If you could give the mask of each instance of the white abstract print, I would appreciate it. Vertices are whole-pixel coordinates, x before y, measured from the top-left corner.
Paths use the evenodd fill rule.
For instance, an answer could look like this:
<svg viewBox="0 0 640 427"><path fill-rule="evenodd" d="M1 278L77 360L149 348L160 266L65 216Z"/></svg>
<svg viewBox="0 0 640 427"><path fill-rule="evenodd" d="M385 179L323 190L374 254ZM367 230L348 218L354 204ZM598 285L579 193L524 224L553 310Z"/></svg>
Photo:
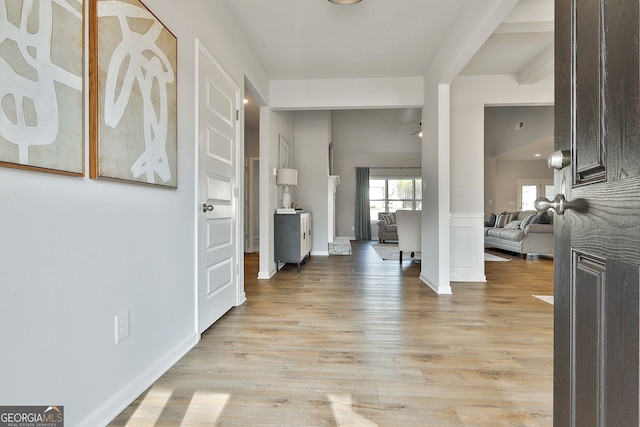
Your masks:
<svg viewBox="0 0 640 427"><path fill-rule="evenodd" d="M122 119L133 92L135 82L139 87L142 100L142 120L144 140L144 151L130 167L131 172L137 178L143 175L147 183L155 183L156 175L165 183L172 178L166 147L168 134L168 85L174 82L175 73L170 61L157 43L159 36L164 27L149 11L144 8L120 1L99 1L98 6L98 18L113 17L117 18L121 32L121 40L116 46L109 60L105 82L104 95L104 123L115 129ZM136 20L148 20L150 25L146 31L131 28L131 23Z"/></svg>
<svg viewBox="0 0 640 427"><path fill-rule="evenodd" d="M58 138L60 122L59 101L55 83L62 84L78 92L82 92L82 77L54 63L52 59L52 38L54 26L54 6L60 7L75 19L82 22L82 4L80 0L23 0L21 6L17 2L9 0L0 0L0 45L3 51L0 60L0 136L18 148L18 163L25 165L29 164L29 147L52 144Z"/></svg>

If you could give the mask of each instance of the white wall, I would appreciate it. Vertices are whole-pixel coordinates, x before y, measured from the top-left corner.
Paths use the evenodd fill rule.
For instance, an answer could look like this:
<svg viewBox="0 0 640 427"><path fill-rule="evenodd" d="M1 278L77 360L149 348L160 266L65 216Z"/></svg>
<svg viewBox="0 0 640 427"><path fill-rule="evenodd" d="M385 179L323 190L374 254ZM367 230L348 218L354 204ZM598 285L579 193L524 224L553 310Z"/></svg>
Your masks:
<svg viewBox="0 0 640 427"><path fill-rule="evenodd" d="M4 405L56 403L65 406L66 426L97 426L106 424L196 343L195 273L196 257L196 139L194 123L195 111L195 39L199 37L241 88L246 74L259 91L268 96L267 77L221 2L185 0L177 8L175 3L162 0L146 0L145 4L178 37L178 190L171 190L117 182L60 176L0 167L0 336L3 342L0 357L0 401ZM114 343L114 315L129 309L131 336L119 344Z"/></svg>
<svg viewBox="0 0 640 427"><path fill-rule="evenodd" d="M279 191L274 173L278 166L279 140L281 134L291 144L289 164L295 166L294 162L295 146L292 142L294 138L294 125L293 112L275 111L263 106L260 110L260 212L260 247L259 268L258 279L269 279L278 271L274 258L274 237L273 233L274 225L274 214L276 209L281 206ZM292 200L295 200L295 186L292 192Z"/></svg>
<svg viewBox="0 0 640 427"><path fill-rule="evenodd" d="M497 161L495 164L495 202L493 210L486 214L497 213L505 211L513 211L517 209L516 203L517 199L517 179L554 179L553 169L549 169L546 161L517 161L509 162Z"/></svg>
<svg viewBox="0 0 640 427"><path fill-rule="evenodd" d="M245 157L249 158L250 157L259 157L259 129L245 129L245 136L244 134L245 142Z"/></svg>
<svg viewBox="0 0 640 427"><path fill-rule="evenodd" d="M298 184L295 189L295 194L292 200L296 205L313 215L313 240L312 255L323 255L328 256L328 190L328 148L331 137L331 113L327 111L299 111L294 113L295 131L293 141L295 148L295 167L298 171Z"/></svg>
<svg viewBox="0 0 640 427"><path fill-rule="evenodd" d="M451 229L451 281L484 281L483 240L477 237L482 234L484 215L484 108L489 105L524 105L528 104L549 105L553 104L553 76L549 76L537 83L528 85L519 85L515 76L506 75L498 76L460 76L451 85L451 213L456 222L456 229Z"/></svg>
<svg viewBox="0 0 640 427"><path fill-rule="evenodd" d="M408 107L421 107L423 103L423 77L402 77L400 78L369 78L335 79L287 80L275 80L270 82L270 106L275 109L298 110L322 110L370 108Z"/></svg>
<svg viewBox="0 0 640 427"><path fill-rule="evenodd" d="M538 106L513 106L485 107L484 117L485 125L484 141L486 154L493 157L498 157L502 155L537 142L548 140L552 141L554 133L554 107L548 105ZM516 129L516 125L522 122L524 127Z"/></svg>
<svg viewBox="0 0 640 427"><path fill-rule="evenodd" d="M484 160L485 173L484 176L484 194L485 204L484 206L485 220L488 220L491 212L496 212L496 158L485 155Z"/></svg>

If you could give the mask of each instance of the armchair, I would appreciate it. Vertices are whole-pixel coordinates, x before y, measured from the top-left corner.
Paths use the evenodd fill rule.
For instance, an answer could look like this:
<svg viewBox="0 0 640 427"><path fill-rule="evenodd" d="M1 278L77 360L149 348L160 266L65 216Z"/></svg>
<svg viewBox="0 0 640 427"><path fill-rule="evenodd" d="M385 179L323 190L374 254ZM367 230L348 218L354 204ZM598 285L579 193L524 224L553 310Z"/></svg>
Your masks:
<svg viewBox="0 0 640 427"><path fill-rule="evenodd" d="M401 264L402 260L402 256L403 252L409 252L413 258L416 252L421 252L421 211L399 210L396 213L397 228L398 236L399 260Z"/></svg>
<svg viewBox="0 0 640 427"><path fill-rule="evenodd" d="M379 242L383 243L387 240L398 240L397 228L396 223L396 216L395 212L388 213L386 212L379 212L377 226L378 224L378 232Z"/></svg>

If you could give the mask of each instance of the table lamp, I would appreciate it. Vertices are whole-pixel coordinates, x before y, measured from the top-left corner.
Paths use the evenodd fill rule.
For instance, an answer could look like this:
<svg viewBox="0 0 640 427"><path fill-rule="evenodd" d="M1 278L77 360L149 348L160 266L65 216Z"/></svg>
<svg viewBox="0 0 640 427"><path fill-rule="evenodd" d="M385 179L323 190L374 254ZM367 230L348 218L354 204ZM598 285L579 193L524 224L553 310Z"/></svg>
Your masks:
<svg viewBox="0 0 640 427"><path fill-rule="evenodd" d="M291 208L291 195L289 191L289 185L297 185L297 170L293 169L278 169L276 181L277 185L281 185L284 186L284 189L282 197L282 208Z"/></svg>

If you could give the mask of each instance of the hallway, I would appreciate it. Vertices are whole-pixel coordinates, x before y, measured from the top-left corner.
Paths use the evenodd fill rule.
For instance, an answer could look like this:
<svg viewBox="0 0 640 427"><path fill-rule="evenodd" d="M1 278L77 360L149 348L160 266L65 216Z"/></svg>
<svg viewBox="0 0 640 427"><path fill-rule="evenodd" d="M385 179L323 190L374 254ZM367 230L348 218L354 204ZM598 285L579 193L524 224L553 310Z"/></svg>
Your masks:
<svg viewBox="0 0 640 427"><path fill-rule="evenodd" d="M111 426L347 426L551 426L552 420L553 307L531 295L553 295L553 260L534 257L525 260L513 255L511 262L486 262L487 283L452 283L453 295L437 296L419 280L420 263L412 262L382 261L368 242L352 242L353 255L310 258L297 274L295 265L287 265L270 280L257 281L258 254L247 254L245 269L247 303L232 310L204 333L198 345L112 422Z"/></svg>

